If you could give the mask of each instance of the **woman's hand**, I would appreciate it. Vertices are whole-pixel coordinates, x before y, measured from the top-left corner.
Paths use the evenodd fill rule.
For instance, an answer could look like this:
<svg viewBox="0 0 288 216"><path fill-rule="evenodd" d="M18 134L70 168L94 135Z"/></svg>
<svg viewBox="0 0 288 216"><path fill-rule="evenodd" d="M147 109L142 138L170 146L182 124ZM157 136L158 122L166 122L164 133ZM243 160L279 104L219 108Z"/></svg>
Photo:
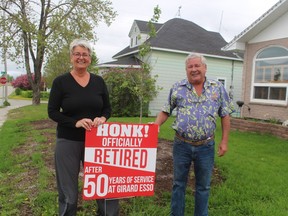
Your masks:
<svg viewBox="0 0 288 216"><path fill-rule="evenodd" d="M100 125L101 124L105 123L106 122L106 118L102 116L103 117L96 117L93 122L93 126L96 127Z"/></svg>
<svg viewBox="0 0 288 216"><path fill-rule="evenodd" d="M92 126L93 128L93 123L91 119L85 118L82 119L78 121L77 122L75 126L77 127L75 128L79 128L82 127L87 130L91 130Z"/></svg>

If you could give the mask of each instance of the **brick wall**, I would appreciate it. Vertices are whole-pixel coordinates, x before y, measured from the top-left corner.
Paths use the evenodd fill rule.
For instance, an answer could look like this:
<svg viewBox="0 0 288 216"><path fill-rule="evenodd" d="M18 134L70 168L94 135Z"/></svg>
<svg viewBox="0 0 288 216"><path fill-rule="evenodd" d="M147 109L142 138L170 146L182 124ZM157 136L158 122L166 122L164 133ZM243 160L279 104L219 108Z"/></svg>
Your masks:
<svg viewBox="0 0 288 216"><path fill-rule="evenodd" d="M283 138L288 140L288 127L285 126L268 123L260 122L256 122L238 118L231 118L231 130L237 130L246 132L250 132L267 133Z"/></svg>

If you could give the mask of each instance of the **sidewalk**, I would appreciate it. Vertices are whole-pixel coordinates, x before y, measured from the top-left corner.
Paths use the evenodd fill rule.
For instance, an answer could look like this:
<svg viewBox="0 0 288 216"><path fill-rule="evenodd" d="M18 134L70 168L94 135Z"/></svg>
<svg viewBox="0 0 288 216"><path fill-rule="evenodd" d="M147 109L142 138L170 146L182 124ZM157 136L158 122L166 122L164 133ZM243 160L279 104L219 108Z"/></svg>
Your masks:
<svg viewBox="0 0 288 216"><path fill-rule="evenodd" d="M8 112L9 110L14 109L25 106L30 105L32 105L32 99L30 100L20 100L12 99L8 99L8 101L10 104L10 106L7 106L3 108L0 108L0 129L5 121L6 121Z"/></svg>

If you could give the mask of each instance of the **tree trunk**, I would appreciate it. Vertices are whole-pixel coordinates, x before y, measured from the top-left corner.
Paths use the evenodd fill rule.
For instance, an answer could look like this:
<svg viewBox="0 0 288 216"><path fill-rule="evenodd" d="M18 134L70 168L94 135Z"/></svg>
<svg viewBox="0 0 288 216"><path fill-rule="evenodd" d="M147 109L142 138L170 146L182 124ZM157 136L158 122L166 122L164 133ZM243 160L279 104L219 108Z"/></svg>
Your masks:
<svg viewBox="0 0 288 216"><path fill-rule="evenodd" d="M143 101L141 97L140 96L140 101L139 99L140 105L140 115L139 118L140 116L139 123L142 123L143 109Z"/></svg>
<svg viewBox="0 0 288 216"><path fill-rule="evenodd" d="M32 105L40 105L40 101L41 95L40 85L36 85L34 84L35 86L33 88L33 94Z"/></svg>

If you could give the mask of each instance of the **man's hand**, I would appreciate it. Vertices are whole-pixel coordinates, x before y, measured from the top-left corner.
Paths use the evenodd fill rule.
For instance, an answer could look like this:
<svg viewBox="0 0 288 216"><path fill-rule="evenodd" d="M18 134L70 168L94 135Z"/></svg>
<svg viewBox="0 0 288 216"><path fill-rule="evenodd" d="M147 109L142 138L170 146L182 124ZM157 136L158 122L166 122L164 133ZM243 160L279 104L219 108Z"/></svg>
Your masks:
<svg viewBox="0 0 288 216"><path fill-rule="evenodd" d="M224 156L224 155L228 150L228 144L222 141L221 142L219 145L218 150L218 156L220 157Z"/></svg>

